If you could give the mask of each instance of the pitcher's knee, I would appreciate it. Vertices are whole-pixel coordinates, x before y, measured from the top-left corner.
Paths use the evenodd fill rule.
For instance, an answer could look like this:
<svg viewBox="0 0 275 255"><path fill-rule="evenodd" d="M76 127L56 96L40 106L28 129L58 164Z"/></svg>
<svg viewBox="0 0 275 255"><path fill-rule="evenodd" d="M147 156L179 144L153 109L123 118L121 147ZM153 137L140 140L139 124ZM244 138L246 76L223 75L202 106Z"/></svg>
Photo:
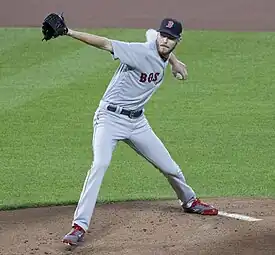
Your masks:
<svg viewBox="0 0 275 255"><path fill-rule="evenodd" d="M97 160L93 162L91 169L94 171L101 170L106 171L109 166L110 162L110 160L105 160L107 159L103 160L103 159L101 160Z"/></svg>
<svg viewBox="0 0 275 255"><path fill-rule="evenodd" d="M169 165L162 168L159 170L165 175L170 175L174 176L181 175L182 173L182 172L180 168L177 164L171 164L173 165Z"/></svg>

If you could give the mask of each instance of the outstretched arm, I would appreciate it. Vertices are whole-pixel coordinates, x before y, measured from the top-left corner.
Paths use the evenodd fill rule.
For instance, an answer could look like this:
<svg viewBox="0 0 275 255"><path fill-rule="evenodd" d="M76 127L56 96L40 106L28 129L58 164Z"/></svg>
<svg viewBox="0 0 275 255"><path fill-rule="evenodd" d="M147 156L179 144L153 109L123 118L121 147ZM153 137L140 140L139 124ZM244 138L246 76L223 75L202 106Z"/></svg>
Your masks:
<svg viewBox="0 0 275 255"><path fill-rule="evenodd" d="M122 41L114 40L105 37L99 36L92 34L77 31L70 29L68 29L68 31L67 35L73 38L83 42L99 49L105 50L109 52L113 55L113 59L119 59L121 63L123 63L136 68L140 66L139 56L140 56L141 49L138 43L130 43Z"/></svg>
<svg viewBox="0 0 275 255"><path fill-rule="evenodd" d="M68 36L83 42L94 47L113 53L113 49L111 41L108 38L95 35L83 32L76 31L71 29L68 29L67 37Z"/></svg>

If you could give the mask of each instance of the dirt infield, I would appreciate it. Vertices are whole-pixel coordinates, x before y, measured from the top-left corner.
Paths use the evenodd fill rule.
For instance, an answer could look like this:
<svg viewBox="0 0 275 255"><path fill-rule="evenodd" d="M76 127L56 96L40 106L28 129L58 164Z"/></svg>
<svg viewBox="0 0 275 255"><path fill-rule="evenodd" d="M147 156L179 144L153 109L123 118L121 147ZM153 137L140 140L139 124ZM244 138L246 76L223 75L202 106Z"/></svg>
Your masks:
<svg viewBox="0 0 275 255"><path fill-rule="evenodd" d="M229 218L223 216L205 217L183 213L179 206L177 201L133 202L121 203L97 206L89 231L86 236L85 242L73 250L61 244L60 239L69 230L75 206L39 208L0 212L0 254L6 255L53 254L90 254L135 255L140 254L147 255L188 254L213 255L232 255L275 254L275 201L270 199L226 199L218 198L207 200L223 211L245 215L262 219L261 221L251 222ZM13 0L0 0L0 26L40 26L41 22L46 14L53 11L64 11L68 24L72 27L137 27L142 28L157 27L160 20L165 16L175 17L184 21L185 29L203 29L261 31L275 31L275 0L231 0L187 0L153 1L121 0L113 1L107 0L95 1L81 0L77 1L53 0L44 1L30 0L23 1Z"/></svg>

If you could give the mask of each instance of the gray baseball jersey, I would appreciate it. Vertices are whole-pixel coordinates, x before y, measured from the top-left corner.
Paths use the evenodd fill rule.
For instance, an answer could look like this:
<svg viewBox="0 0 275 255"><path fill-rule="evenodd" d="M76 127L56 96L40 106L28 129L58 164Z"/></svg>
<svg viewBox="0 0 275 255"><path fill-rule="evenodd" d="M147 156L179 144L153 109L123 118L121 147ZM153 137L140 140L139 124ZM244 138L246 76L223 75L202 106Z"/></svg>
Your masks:
<svg viewBox="0 0 275 255"><path fill-rule="evenodd" d="M115 104L129 110L141 110L161 84L163 80L165 67L166 68L169 60L165 61L158 54L155 41L144 43L130 43L112 40L113 52L113 58L121 60L118 68L110 82L108 87L102 99L103 101Z"/></svg>

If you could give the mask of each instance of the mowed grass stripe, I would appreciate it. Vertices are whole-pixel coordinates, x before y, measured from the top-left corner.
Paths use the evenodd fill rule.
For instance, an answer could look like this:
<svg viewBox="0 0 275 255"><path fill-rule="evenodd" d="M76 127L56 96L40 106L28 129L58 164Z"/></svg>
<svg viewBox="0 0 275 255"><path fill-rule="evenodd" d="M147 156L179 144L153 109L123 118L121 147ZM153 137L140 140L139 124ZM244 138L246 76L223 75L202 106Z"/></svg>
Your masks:
<svg viewBox="0 0 275 255"><path fill-rule="evenodd" d="M273 34L252 34L205 32L187 32L183 43L177 50L177 56L188 64L189 78L187 82L176 82L168 69L165 81L145 110L153 128L166 145L173 157L181 166L188 181L201 196L274 196L274 146L274 86L271 82L275 77L272 71L275 61L272 56L272 48ZM88 47L77 61L75 76L68 81L64 79L58 86L51 86L51 79L47 79L49 88L36 84L43 92L35 94L27 100L11 108L2 110L0 132L2 172L4 173L0 195L0 207L23 206L33 204L66 203L77 200L87 171L92 161L91 146L93 113L118 63L111 60L110 55ZM137 155L124 144L120 144L114 154L112 163L105 176L99 198L101 202L128 199L139 199L175 197L174 193L163 176L149 164ZM125 30L122 35L116 34L116 39L135 40L143 41L143 31ZM66 68L73 69L64 62L62 69L62 75ZM101 34L108 34L108 30L102 30ZM86 66L92 62L91 70ZM109 34L114 33L112 29Z"/></svg>
<svg viewBox="0 0 275 255"><path fill-rule="evenodd" d="M64 86L72 81L77 80L81 81L83 77L92 73L96 76L103 75L107 72L108 67L113 67L118 63L113 63L111 55L105 52L101 52L97 49L87 46L69 38L60 38L47 42L42 43L40 37L40 30L36 29L26 29L23 39L14 37L20 42L4 50L0 62L1 67L0 76L0 95L1 109L8 109L20 105L36 96L39 96L46 89L50 89L59 86ZM104 36L108 33L105 29L96 32ZM2 30L3 36L9 34L8 30ZM11 34L18 33L17 29L9 31ZM113 31L114 34L113 38L116 38L117 34ZM120 32L121 36L126 32ZM112 37L112 32L108 34ZM11 38L13 36L6 36ZM101 70L102 68L107 71ZM119 32L118 28L116 31Z"/></svg>
<svg viewBox="0 0 275 255"><path fill-rule="evenodd" d="M33 99L34 97L39 96L47 90L57 87L62 87L74 81L82 82L82 77L89 73L97 73L102 68L106 68L99 60L97 54L91 55L91 49L87 47L71 52L68 54L44 63L40 65L35 65L21 71L11 76L1 79L1 92L0 97L2 109L7 109L24 104L25 102ZM108 57L105 55L99 59L104 61L104 57Z"/></svg>

